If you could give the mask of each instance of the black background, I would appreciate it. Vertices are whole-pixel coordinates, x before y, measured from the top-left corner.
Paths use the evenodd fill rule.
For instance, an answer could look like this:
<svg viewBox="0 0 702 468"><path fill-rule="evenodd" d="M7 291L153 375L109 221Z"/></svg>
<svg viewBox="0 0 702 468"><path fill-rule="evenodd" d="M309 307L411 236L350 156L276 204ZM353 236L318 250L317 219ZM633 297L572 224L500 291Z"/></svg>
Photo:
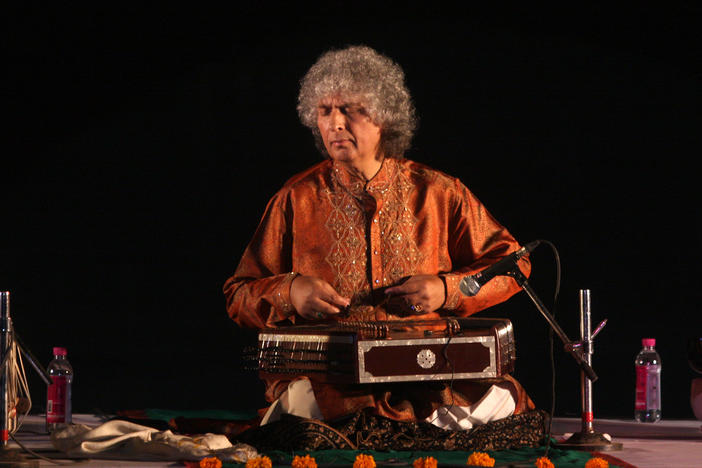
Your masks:
<svg viewBox="0 0 702 468"><path fill-rule="evenodd" d="M690 371L686 359L686 338L701 335L699 271L700 260L699 189L701 52L700 7L680 6L646 10L591 6L573 9L421 7L330 2L298 12L271 4L224 9L160 7L89 10L75 6L27 7L6 13L2 36L5 59L3 106L6 120L1 171L0 288L11 291L14 328L45 366L55 345L66 346L75 371L74 408L81 412L153 407L184 409L263 407L262 387L253 373L241 370L239 354L250 336L239 331L226 315L220 286L233 271L269 198L290 176L320 160L308 131L298 123L295 107L299 79L323 50L363 42L390 56L403 66L422 122L408 156L461 178L521 242L547 238L558 247L564 273L557 319L572 338L578 337L577 291L586 287L593 292L593 321L610 320L597 339L593 364L601 379L594 385L597 417L632 417L634 384L633 360L643 337L655 337L663 362L663 417L689 418ZM523 292L489 314L510 317L515 325L518 354L517 375L540 408L551 406L547 324ZM557 415L579 414L579 371L557 342ZM533 253L532 285L550 306L555 280L554 256L546 246ZM28 369L35 410L42 410L45 387Z"/></svg>

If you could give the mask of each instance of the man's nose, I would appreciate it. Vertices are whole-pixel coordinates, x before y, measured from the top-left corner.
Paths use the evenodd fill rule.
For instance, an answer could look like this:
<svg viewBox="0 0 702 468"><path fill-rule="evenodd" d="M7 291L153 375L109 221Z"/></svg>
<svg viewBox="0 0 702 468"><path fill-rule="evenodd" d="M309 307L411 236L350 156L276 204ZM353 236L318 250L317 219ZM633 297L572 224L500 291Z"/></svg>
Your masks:
<svg viewBox="0 0 702 468"><path fill-rule="evenodd" d="M335 131L342 131L346 129L346 116L338 109L333 109L331 112L330 127Z"/></svg>

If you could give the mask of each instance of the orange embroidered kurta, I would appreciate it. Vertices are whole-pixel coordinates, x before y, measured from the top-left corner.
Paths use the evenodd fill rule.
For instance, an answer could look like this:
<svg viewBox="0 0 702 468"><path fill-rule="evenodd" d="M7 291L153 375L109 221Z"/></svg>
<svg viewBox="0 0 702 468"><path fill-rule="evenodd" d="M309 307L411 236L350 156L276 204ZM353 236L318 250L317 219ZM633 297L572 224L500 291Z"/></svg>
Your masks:
<svg viewBox="0 0 702 468"><path fill-rule="evenodd" d="M290 179L269 203L261 221L234 274L224 285L228 313L240 326L257 329L308 322L295 314L290 299L290 284L297 274L316 276L327 281L342 295L351 299L349 320L429 319L448 315L467 316L503 301L520 290L513 278L500 276L487 283L476 296L468 297L461 294L457 285L463 277L481 270L519 248L519 244L506 229L495 220L473 194L457 179L410 160L386 158L376 176L367 182L347 170L337 162L327 159ZM418 316L407 316L406 308L393 306L393 302L382 303L385 289L417 274L433 274L442 277L446 287L446 301L438 311ZM281 382L268 382L268 399L276 399ZM527 276L531 268L527 258L519 260L520 268Z"/></svg>

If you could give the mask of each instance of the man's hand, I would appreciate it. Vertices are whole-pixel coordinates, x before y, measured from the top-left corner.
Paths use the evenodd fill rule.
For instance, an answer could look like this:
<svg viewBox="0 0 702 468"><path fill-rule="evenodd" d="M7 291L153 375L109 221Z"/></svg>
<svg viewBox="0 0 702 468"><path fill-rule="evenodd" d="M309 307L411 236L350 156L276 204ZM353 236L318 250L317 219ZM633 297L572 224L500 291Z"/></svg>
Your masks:
<svg viewBox="0 0 702 468"><path fill-rule="evenodd" d="M435 275L417 275L409 278L401 284L386 289L385 294L403 299L411 313L418 315L432 312L438 309L444 304L446 297L445 285L443 280L439 277Z"/></svg>
<svg viewBox="0 0 702 468"><path fill-rule="evenodd" d="M324 318L329 315L337 314L344 308L350 305L350 300L339 295L329 283L317 277L299 275L293 281L290 288L290 295L292 304L296 310L298 315L309 320L319 320Z"/></svg>

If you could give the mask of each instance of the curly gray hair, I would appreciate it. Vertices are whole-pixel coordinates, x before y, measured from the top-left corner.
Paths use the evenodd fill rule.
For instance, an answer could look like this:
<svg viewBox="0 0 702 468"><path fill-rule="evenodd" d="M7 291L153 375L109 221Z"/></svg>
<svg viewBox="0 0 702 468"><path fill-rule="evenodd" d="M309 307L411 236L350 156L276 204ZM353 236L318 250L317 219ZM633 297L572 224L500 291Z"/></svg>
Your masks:
<svg viewBox="0 0 702 468"><path fill-rule="evenodd" d="M330 50L322 55L302 79L297 108L301 122L312 131L318 148L326 154L321 135L317 126L317 109L320 101L331 96L352 97L360 97L373 122L381 128L381 149L386 156L401 158L409 147L417 122L415 110L411 97L404 81L404 73L400 66L387 57L366 46L353 46L338 50Z"/></svg>

